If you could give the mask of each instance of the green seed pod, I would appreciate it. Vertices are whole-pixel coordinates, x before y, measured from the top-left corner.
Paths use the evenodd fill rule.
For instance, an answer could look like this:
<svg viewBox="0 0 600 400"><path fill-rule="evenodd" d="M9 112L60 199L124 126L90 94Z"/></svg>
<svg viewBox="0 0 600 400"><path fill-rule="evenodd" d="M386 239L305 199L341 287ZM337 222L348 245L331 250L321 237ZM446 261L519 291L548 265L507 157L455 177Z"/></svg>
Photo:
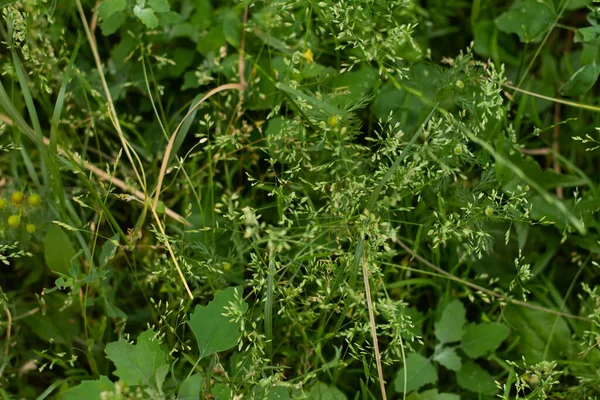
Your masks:
<svg viewBox="0 0 600 400"><path fill-rule="evenodd" d="M8 219L8 224L9 228L11 228L15 229L19 227L21 222L21 220L20 216L16 215L10 215Z"/></svg>
<svg viewBox="0 0 600 400"><path fill-rule="evenodd" d="M41 197L39 194L35 193L33 194L31 194L28 199L28 203L31 207L35 207L40 205L41 203Z"/></svg>
<svg viewBox="0 0 600 400"><path fill-rule="evenodd" d="M25 198L25 196L23 192L19 191L16 191L12 193L11 198L11 202L16 206L20 205L24 202Z"/></svg>

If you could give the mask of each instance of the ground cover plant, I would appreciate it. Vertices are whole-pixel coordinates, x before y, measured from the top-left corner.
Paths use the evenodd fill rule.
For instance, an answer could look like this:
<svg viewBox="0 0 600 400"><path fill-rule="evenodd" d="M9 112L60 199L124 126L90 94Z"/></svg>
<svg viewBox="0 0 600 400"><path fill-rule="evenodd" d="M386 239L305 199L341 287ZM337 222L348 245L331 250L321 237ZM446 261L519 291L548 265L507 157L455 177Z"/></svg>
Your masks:
<svg viewBox="0 0 600 400"><path fill-rule="evenodd" d="M600 102L597 80L600 73L600 5L590 0L304 0L235 1L185 0L0 0L0 399L407 399L411 400L502 399L595 399L600 393L599 193Z"/></svg>

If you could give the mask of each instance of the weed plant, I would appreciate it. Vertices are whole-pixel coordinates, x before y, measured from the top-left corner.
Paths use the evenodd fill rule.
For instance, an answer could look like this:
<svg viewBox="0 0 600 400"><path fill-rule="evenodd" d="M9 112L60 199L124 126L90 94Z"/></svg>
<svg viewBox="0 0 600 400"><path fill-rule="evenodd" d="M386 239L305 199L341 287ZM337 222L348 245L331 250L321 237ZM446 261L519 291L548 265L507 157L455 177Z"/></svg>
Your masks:
<svg viewBox="0 0 600 400"><path fill-rule="evenodd" d="M600 295L598 289L600 242L599 144L600 6L589 0L351 0L222 0L0 0L0 337L0 399L407 399L411 400L506 399L595 399L600 393Z"/></svg>

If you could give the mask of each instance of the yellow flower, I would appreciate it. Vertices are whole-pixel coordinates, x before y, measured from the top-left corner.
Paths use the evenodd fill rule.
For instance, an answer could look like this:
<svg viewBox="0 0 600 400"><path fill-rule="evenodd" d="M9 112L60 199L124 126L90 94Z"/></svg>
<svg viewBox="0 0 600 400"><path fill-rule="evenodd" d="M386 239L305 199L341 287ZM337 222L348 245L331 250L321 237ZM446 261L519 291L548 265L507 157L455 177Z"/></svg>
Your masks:
<svg viewBox="0 0 600 400"><path fill-rule="evenodd" d="M339 118L335 116L331 116L328 120L328 124L332 127L338 126Z"/></svg>
<svg viewBox="0 0 600 400"><path fill-rule="evenodd" d="M4 198L0 198L0 209L2 209L6 207L7 203L7 202Z"/></svg>
<svg viewBox="0 0 600 400"><path fill-rule="evenodd" d="M226 263L223 264L223 270L227 272L228 271L230 271L232 267L231 264L226 262Z"/></svg>
<svg viewBox="0 0 600 400"><path fill-rule="evenodd" d="M309 47L302 55L302 56L305 60L309 64L313 62L313 53L311 49Z"/></svg>
<svg viewBox="0 0 600 400"><path fill-rule="evenodd" d="M34 224L27 224L26 227L26 231L31 234L33 234L35 232L36 228Z"/></svg>

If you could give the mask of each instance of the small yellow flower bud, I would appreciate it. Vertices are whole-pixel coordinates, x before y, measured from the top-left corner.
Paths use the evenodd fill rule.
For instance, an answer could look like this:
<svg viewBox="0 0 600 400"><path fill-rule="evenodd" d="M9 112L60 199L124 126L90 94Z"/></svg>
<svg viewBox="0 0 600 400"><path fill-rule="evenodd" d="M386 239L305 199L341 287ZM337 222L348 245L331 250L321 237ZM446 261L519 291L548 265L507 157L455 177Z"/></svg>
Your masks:
<svg viewBox="0 0 600 400"><path fill-rule="evenodd" d="M0 209L2 209L6 207L7 203L7 202L4 198L0 198Z"/></svg>
<svg viewBox="0 0 600 400"><path fill-rule="evenodd" d="M306 62L310 64L311 63L313 62L313 53L311 49L309 47L302 55L302 56Z"/></svg>
<svg viewBox="0 0 600 400"><path fill-rule="evenodd" d="M494 212L493 208L488 206L485 210L485 214L489 217L491 217L494 213Z"/></svg>
<svg viewBox="0 0 600 400"><path fill-rule="evenodd" d="M41 203L41 196L38 194L34 193L33 195L32 193L28 199L28 204L33 207L39 206Z"/></svg>
<svg viewBox="0 0 600 400"><path fill-rule="evenodd" d="M19 205L23 203L25 199L25 197L24 193L19 191L14 191L11 196L11 200L14 205Z"/></svg>
<svg viewBox="0 0 600 400"><path fill-rule="evenodd" d="M26 231L31 234L33 234L36 230L36 228L34 224L27 224L26 227Z"/></svg>
<svg viewBox="0 0 600 400"><path fill-rule="evenodd" d="M21 220L20 216L16 215L10 215L8 219L8 224L9 228L11 228L15 229L19 227L21 222Z"/></svg>

